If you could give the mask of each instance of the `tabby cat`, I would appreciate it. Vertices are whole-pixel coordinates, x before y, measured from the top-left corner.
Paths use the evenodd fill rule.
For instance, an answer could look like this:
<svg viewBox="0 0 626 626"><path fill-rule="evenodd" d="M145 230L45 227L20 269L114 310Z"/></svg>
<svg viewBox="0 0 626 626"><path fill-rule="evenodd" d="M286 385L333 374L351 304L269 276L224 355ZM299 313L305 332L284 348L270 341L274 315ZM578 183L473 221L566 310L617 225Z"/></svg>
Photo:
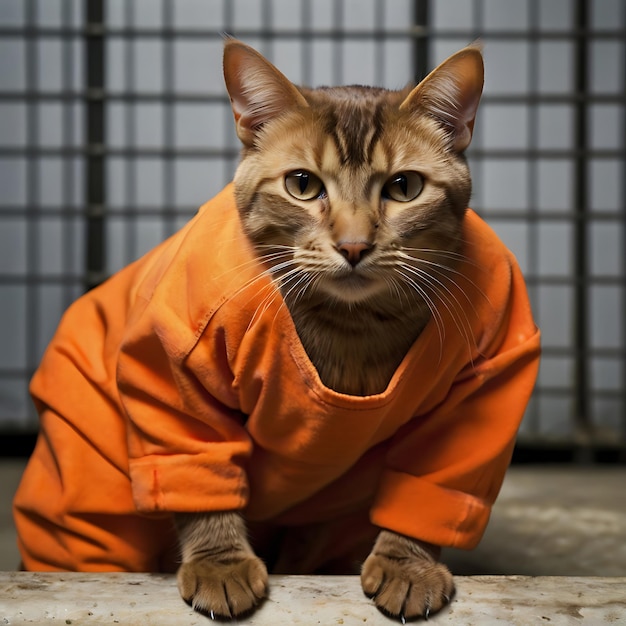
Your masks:
<svg viewBox="0 0 626 626"><path fill-rule="evenodd" d="M310 89L295 86L261 55L243 43L230 39L225 42L224 75L243 152L234 182L241 222L261 261L278 286L305 350L326 387L349 395L366 396L383 392L404 356L431 318L439 319L438 306L451 306L446 300L444 277L461 256L462 225L471 190L470 175L463 153L470 142L483 84L483 66L480 48L475 44L453 55L414 88L397 91L358 86ZM248 540L244 518L237 512L176 515L176 523L182 548L182 563L177 574L181 596L198 610L212 616L237 617L250 611L267 595L268 576L265 564L255 555ZM438 559L441 548L382 529L361 569L362 587L382 612L403 621L436 612L449 602L454 590L452 575Z"/></svg>

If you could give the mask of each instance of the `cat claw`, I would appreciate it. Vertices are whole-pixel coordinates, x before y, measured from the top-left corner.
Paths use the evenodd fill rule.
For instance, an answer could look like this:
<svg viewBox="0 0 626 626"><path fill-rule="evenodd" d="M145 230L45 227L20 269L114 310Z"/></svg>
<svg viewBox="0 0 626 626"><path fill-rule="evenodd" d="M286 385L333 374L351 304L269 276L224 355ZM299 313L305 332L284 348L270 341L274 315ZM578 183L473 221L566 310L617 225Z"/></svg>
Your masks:
<svg viewBox="0 0 626 626"><path fill-rule="evenodd" d="M400 616L400 621L403 625L406 624L406 620L404 615L402 613Z"/></svg>
<svg viewBox="0 0 626 626"><path fill-rule="evenodd" d="M430 614L430 608L428 607L426 607L424 614L424 618L427 622L428 621Z"/></svg>

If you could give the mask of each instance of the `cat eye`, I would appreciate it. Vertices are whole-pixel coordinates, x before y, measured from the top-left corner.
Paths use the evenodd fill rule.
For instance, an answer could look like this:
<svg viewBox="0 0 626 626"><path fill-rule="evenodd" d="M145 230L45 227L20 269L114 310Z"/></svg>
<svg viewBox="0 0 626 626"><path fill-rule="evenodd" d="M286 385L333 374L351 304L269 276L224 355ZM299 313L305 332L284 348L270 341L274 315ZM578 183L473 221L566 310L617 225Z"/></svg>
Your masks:
<svg viewBox="0 0 626 626"><path fill-rule="evenodd" d="M289 173L285 177L285 187L288 193L295 198L301 200L311 200L319 197L324 191L324 187L322 182L316 175L304 170L298 170Z"/></svg>
<svg viewBox="0 0 626 626"><path fill-rule="evenodd" d="M383 196L398 202L408 202L414 200L422 191L424 182L423 178L419 173L410 171L393 174L387 181L383 187Z"/></svg>

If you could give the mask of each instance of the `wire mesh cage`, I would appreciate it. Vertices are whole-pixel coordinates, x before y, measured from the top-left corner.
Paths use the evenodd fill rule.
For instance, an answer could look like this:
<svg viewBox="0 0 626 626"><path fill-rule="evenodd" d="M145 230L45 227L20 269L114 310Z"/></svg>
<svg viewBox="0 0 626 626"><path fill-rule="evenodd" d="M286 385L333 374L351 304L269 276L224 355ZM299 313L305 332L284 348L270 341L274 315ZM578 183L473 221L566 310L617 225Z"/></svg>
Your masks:
<svg viewBox="0 0 626 626"><path fill-rule="evenodd" d="M231 180L239 150L221 74L222 36L227 32L258 48L294 82L310 85L363 83L395 88L420 78L448 55L480 36L485 46L486 84L473 142L468 154L474 182L473 207L491 224L516 255L527 279L535 314L543 333L544 352L538 384L520 433L519 446L626 449L626 113L626 5L619 0L551 0L283 0L5 0L0 6L0 263L0 431L34 433L37 421L27 391L28 381L65 308L76 297L151 248L185 223L200 205Z"/></svg>

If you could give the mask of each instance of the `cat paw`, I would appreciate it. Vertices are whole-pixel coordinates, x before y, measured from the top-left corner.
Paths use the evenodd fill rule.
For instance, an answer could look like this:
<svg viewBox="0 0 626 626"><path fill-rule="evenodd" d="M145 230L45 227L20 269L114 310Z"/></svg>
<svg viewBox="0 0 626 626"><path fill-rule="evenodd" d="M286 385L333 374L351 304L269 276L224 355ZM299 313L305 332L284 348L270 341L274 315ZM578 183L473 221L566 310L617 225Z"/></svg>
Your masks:
<svg viewBox="0 0 626 626"><path fill-rule="evenodd" d="M257 556L251 555L239 559L222 562L205 559L194 560L181 565L177 574L178 589L183 599L195 610L214 619L232 619L243 616L253 611L266 596L268 587L268 574L264 564Z"/></svg>
<svg viewBox="0 0 626 626"><path fill-rule="evenodd" d="M361 574L361 582L364 593L373 600L380 611L389 617L397 619L403 623L420 618L427 619L449 603L454 593L454 585L452 575L446 566L426 556L409 555L401 557L373 552L364 562Z"/></svg>

